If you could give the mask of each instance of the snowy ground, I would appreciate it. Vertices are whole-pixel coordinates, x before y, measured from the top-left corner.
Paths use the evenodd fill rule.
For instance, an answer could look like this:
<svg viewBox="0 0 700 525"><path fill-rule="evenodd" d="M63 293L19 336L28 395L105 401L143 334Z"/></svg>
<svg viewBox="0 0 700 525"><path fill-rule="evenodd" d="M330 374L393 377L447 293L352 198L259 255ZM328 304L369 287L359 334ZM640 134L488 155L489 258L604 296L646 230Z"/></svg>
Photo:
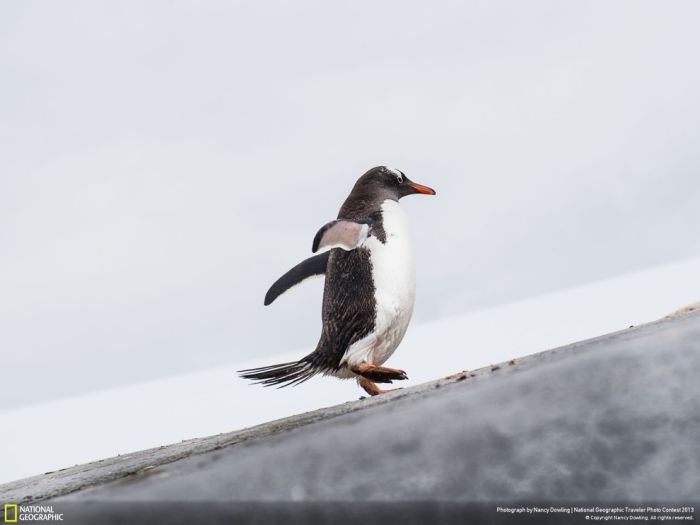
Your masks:
<svg viewBox="0 0 700 525"><path fill-rule="evenodd" d="M279 390L250 386L235 375L236 369L295 359L303 355L304 350L269 360L241 363L51 402L0 412L3 428L0 444L0 483L119 454L179 441L238 429L273 419L357 398L363 392L351 381L340 381L330 378L316 378L299 387ZM465 369L475 368L654 320L700 298L700 257L481 311L414 326L389 364L406 370L410 378L405 384L415 384Z"/></svg>

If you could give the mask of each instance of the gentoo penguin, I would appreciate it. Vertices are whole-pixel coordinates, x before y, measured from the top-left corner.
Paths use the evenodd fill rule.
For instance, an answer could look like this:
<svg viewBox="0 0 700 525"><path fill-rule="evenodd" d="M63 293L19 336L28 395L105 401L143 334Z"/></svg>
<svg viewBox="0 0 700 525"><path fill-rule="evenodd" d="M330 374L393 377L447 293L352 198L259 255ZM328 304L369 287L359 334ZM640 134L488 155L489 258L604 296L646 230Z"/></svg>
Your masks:
<svg viewBox="0 0 700 525"><path fill-rule="evenodd" d="M332 375L341 378L356 378L360 386L371 395L384 393L376 384L408 379L404 371L381 366L395 351L405 334L413 311L415 295L415 269L406 214L399 204L400 198L413 194L435 195L434 189L410 181L401 171L382 166L371 169L359 178L339 211L338 218L321 227L313 240L312 252L324 251L298 264L274 283L266 294L264 304L268 305L288 289L312 276L326 275L322 311L322 332L315 350L299 361L240 371L241 377L266 385L297 385L317 374Z"/></svg>

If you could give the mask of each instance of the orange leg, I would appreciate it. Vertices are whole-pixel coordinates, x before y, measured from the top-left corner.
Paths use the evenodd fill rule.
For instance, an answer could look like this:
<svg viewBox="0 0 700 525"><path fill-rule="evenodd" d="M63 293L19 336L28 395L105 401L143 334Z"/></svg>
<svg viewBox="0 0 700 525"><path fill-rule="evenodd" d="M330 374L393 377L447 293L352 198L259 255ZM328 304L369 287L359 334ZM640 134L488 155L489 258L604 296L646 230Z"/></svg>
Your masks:
<svg viewBox="0 0 700 525"><path fill-rule="evenodd" d="M374 396L397 390L400 389L382 389L375 383L370 380L363 377L357 379L358 383L369 395Z"/></svg>

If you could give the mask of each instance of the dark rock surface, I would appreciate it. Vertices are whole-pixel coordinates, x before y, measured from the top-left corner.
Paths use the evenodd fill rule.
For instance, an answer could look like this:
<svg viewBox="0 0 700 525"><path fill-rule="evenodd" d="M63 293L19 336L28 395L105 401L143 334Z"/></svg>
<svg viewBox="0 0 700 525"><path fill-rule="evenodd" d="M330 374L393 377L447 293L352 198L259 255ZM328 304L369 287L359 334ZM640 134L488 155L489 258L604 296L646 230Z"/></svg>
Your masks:
<svg viewBox="0 0 700 525"><path fill-rule="evenodd" d="M356 401L240 431L118 457L0 486L0 501L23 502L49 500L58 503L89 501L121 502L340 501L593 501L697 501L700 490L700 315L696 312L660 321L375 398Z"/></svg>

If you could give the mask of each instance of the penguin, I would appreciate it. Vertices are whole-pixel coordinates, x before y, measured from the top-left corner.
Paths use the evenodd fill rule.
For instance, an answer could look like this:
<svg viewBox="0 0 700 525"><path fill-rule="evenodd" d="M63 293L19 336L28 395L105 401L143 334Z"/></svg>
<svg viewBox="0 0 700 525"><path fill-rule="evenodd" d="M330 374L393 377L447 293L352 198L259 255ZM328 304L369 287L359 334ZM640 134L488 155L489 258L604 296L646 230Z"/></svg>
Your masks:
<svg viewBox="0 0 700 525"><path fill-rule="evenodd" d="M301 384L317 374L329 375L344 379L356 379L360 387L372 396L388 392L376 384L408 379L405 371L382 366L394 352L405 335L413 312L415 297L415 269L407 217L399 202L401 198L412 194L435 195L435 190L412 181L400 170L379 166L371 169L361 176L342 205L336 219L322 226L313 239L312 252L317 254L293 267L270 287L263 302L267 306L292 287L311 277L325 275L322 309L322 331L315 350L298 361L238 371L241 377L266 386L276 385L280 387Z"/></svg>

